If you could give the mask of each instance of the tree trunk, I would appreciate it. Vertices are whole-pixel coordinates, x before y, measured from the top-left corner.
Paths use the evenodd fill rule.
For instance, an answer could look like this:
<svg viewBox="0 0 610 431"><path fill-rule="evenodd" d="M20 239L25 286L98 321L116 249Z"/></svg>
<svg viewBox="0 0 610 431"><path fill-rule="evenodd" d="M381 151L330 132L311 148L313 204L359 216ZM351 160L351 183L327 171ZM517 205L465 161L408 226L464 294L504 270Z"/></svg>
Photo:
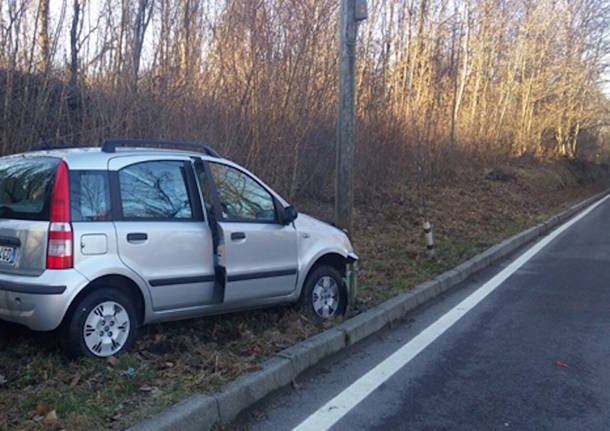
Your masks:
<svg viewBox="0 0 610 431"><path fill-rule="evenodd" d="M80 21L81 5L80 0L73 0L73 13L72 22L70 30L70 85L75 88L78 78L78 63L79 45L78 36L80 25Z"/></svg>
<svg viewBox="0 0 610 431"><path fill-rule="evenodd" d="M50 54L49 31L49 0L40 0L39 7L39 11L41 22L41 26L39 36L39 42L41 53L41 70L45 75L48 70L50 62Z"/></svg>

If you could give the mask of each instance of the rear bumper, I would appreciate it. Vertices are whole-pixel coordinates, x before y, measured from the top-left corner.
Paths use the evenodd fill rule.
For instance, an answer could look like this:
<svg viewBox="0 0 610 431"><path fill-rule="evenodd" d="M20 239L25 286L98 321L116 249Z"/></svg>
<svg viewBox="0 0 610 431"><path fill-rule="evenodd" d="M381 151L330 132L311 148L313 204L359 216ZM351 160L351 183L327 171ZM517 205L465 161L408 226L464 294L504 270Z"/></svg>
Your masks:
<svg viewBox="0 0 610 431"><path fill-rule="evenodd" d="M20 283L5 281L0 281L0 291L7 291L15 293L38 295L61 295L66 291L67 287L64 285L47 285L24 283Z"/></svg>
<svg viewBox="0 0 610 431"><path fill-rule="evenodd" d="M73 292L88 282L78 271L72 270L66 271L46 271L38 277L13 276L5 274L0 274L0 319L24 325L33 330L42 331L48 331L56 329L61 323L73 296Z"/></svg>

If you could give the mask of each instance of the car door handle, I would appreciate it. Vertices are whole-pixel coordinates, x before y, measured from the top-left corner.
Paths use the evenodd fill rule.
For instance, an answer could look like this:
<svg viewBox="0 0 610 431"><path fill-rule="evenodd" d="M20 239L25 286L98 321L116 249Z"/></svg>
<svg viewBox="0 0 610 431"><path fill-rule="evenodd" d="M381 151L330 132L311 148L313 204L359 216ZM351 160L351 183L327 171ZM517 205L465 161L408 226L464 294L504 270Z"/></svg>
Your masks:
<svg viewBox="0 0 610 431"><path fill-rule="evenodd" d="M235 241L240 240L242 240L246 238L246 234L243 232L234 232L232 233L231 234L231 240Z"/></svg>
<svg viewBox="0 0 610 431"><path fill-rule="evenodd" d="M130 242L140 242L145 241L149 238L148 237L146 233L131 233L127 234L127 241Z"/></svg>

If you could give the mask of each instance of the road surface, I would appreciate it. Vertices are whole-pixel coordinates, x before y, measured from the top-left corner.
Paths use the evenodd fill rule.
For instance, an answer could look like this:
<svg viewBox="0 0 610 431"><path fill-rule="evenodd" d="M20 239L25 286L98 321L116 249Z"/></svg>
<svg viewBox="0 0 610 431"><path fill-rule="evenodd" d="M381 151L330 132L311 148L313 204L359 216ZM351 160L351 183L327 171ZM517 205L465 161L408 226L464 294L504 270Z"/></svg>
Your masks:
<svg viewBox="0 0 610 431"><path fill-rule="evenodd" d="M415 311L394 328L375 335L318 365L301 376L294 388L286 388L267 398L239 418L229 429L279 430L460 430L610 430L610 202L609 198L568 227L518 252L514 256L466 281L446 295Z"/></svg>

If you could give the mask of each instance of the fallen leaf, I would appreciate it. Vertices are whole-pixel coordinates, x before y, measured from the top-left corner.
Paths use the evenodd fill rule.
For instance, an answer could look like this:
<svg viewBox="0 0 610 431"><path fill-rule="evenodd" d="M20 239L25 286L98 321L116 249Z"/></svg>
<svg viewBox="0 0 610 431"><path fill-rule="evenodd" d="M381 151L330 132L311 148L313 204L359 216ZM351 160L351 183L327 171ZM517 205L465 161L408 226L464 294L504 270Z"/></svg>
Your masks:
<svg viewBox="0 0 610 431"><path fill-rule="evenodd" d="M49 409L46 405L42 404L38 404L36 407L36 413L41 416L45 416L49 411Z"/></svg>
<svg viewBox="0 0 610 431"><path fill-rule="evenodd" d="M558 367L566 369L570 367L569 366L567 363L562 362L558 360L557 363L557 365Z"/></svg>
<svg viewBox="0 0 610 431"><path fill-rule="evenodd" d="M159 357L158 356L151 352L147 350L142 350L140 353L143 357L149 360L155 360Z"/></svg>
<svg viewBox="0 0 610 431"><path fill-rule="evenodd" d="M45 416L44 421L45 424L53 424L58 421L57 420L58 418L55 410L52 410Z"/></svg>
<svg viewBox="0 0 610 431"><path fill-rule="evenodd" d="M115 367L119 365L119 361L116 357L112 356L111 356L107 358L108 365L109 364L113 367Z"/></svg>
<svg viewBox="0 0 610 431"><path fill-rule="evenodd" d="M157 396L163 392L157 387L155 386L144 385L139 388L140 391L142 392L151 394L153 396Z"/></svg>
<svg viewBox="0 0 610 431"><path fill-rule="evenodd" d="M78 372L72 379L70 383L71 388L72 387L76 386L79 382L81 378L80 374Z"/></svg>
<svg viewBox="0 0 610 431"><path fill-rule="evenodd" d="M165 365L168 368L172 368L174 367L174 363L170 362L166 362Z"/></svg>

